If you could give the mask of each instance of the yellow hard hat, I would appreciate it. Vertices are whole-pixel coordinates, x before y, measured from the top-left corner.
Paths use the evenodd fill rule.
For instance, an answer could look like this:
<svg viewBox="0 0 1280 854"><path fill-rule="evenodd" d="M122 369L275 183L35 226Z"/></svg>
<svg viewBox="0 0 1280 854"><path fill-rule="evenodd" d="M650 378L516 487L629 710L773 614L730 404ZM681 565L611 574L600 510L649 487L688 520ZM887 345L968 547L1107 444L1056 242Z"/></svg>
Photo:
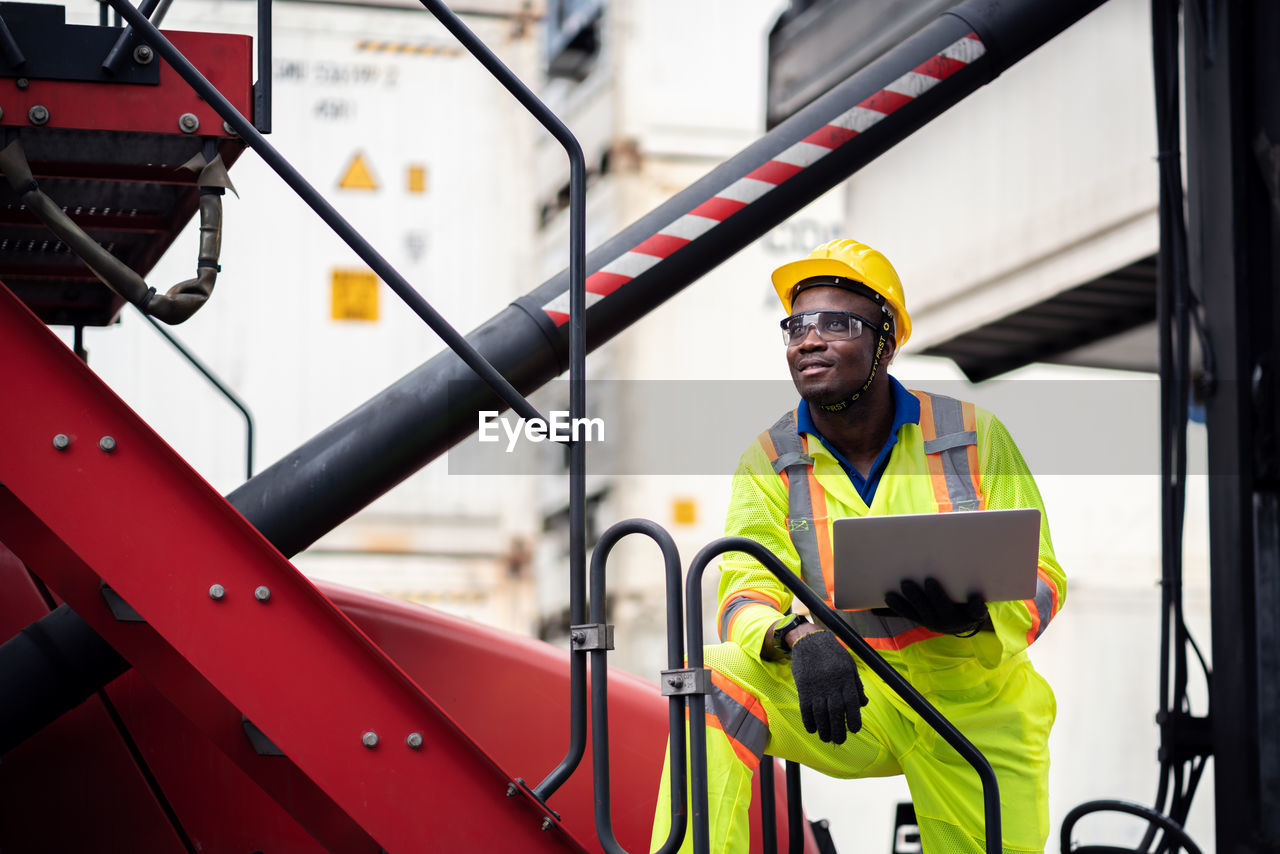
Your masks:
<svg viewBox="0 0 1280 854"><path fill-rule="evenodd" d="M902 285L897 273L886 257L869 246L850 239L842 239L830 242L818 247L805 259L784 264L772 272L772 282L787 314L792 314L792 300L797 285L815 277L833 276L860 284L882 297L894 316L897 346L901 347L911 336L911 320L906 308ZM831 282L832 286L840 287L841 283ZM821 286L820 281L808 286Z"/></svg>

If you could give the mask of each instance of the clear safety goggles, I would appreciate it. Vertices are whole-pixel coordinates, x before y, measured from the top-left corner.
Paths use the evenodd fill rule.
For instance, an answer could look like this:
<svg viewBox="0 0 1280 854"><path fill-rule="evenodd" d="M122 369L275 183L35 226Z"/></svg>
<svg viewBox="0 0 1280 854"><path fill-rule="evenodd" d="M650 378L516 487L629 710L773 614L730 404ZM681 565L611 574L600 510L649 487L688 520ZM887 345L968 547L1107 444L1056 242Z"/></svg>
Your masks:
<svg viewBox="0 0 1280 854"><path fill-rule="evenodd" d="M784 343L789 346L800 343L807 335L810 328L815 329L822 340L827 342L845 339L857 339L861 334L864 326L875 326L869 319L848 311L830 310L795 313L780 322Z"/></svg>

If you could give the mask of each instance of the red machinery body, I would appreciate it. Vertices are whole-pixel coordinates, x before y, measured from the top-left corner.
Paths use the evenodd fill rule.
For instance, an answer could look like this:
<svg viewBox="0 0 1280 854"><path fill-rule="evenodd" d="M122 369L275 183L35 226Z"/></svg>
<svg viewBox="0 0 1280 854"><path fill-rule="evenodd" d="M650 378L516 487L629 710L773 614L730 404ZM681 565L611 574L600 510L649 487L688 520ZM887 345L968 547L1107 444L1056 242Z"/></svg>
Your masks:
<svg viewBox="0 0 1280 854"><path fill-rule="evenodd" d="M512 781L535 783L562 758L568 739L568 654L547 644L484 628L416 606L339 588L317 589L169 448L9 291L0 286L0 365L0 395L7 405L0 431L0 628L7 638L64 600L134 667L103 692L10 752L0 764L0 847L22 851L119 850L182 851L184 834L199 851L596 850L589 758L545 808ZM614 819L617 838L630 851L646 850L666 731L666 702L653 684L615 671L610 684ZM282 755L254 750L246 718ZM785 810L779 810L780 837L785 840Z"/></svg>

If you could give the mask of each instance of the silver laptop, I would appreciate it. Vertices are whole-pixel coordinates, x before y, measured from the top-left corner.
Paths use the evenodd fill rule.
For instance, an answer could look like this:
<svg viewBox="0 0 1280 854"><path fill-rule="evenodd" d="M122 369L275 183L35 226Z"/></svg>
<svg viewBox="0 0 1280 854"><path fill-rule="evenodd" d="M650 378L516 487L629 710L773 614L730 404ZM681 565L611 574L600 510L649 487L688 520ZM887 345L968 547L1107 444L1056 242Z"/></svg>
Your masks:
<svg viewBox="0 0 1280 854"><path fill-rule="evenodd" d="M903 579L910 578L922 583L929 576L935 577L954 600L964 601L972 591L980 593L989 602L1032 598L1036 592L1040 515L1036 508L841 518L833 524L834 607L844 610L884 607L884 592L897 589Z"/></svg>

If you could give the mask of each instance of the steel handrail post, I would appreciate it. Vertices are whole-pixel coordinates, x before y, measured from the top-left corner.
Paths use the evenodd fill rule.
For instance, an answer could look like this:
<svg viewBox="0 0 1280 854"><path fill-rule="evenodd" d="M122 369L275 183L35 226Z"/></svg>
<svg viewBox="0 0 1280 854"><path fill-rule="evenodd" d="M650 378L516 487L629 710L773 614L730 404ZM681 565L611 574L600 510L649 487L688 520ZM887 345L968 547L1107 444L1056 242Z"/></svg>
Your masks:
<svg viewBox="0 0 1280 854"><path fill-rule="evenodd" d="M903 677L877 653L828 605L775 555L755 540L744 537L725 537L709 543L695 556L686 579L686 621L689 668L702 668L702 574L711 560L726 552L741 551L755 559L774 575L821 621L975 769L982 783L987 854L1002 854L1000 812L998 784L989 762L966 738ZM707 827L706 750L705 727L690 726L690 736L694 783L693 797L694 854L707 854L709 847ZM706 706L700 694L690 697L690 721L701 721Z"/></svg>
<svg viewBox="0 0 1280 854"><path fill-rule="evenodd" d="M670 534L657 523L644 519L628 519L617 523L604 532L593 550L590 572L591 590L590 622L601 626L605 620L605 571L607 558L613 547L624 537L631 534L643 534L658 543L664 562L667 610L667 669L676 670L684 667L681 594L681 565L677 548ZM607 649L592 649L591 654L591 713L595 818L598 839L607 854L628 854L617 842L612 826L610 782L607 685L608 679ZM684 704L680 696L670 696L668 705L670 758L671 821L668 836L656 854L671 854L682 844L687 826Z"/></svg>
<svg viewBox="0 0 1280 854"><path fill-rule="evenodd" d="M416 314L485 382L516 412L526 419L544 419L526 398L522 395L413 288L404 278L301 174L201 73L154 25L126 0L106 0L136 30L144 33L155 50L226 122L321 218L392 290Z"/></svg>
<svg viewBox="0 0 1280 854"><path fill-rule="evenodd" d="M257 37L258 79L253 88L254 106L254 124L257 130L265 134L272 131L273 40L272 27L272 10L273 0L257 0Z"/></svg>
<svg viewBox="0 0 1280 854"><path fill-rule="evenodd" d="M761 760L758 770L759 780L761 820L762 854L777 854L776 798L775 793L775 776L776 765L774 757L766 755Z"/></svg>
<svg viewBox="0 0 1280 854"><path fill-rule="evenodd" d="M788 817L788 854L803 854L804 843L802 802L800 773L801 767L799 763L787 760L785 774Z"/></svg>

